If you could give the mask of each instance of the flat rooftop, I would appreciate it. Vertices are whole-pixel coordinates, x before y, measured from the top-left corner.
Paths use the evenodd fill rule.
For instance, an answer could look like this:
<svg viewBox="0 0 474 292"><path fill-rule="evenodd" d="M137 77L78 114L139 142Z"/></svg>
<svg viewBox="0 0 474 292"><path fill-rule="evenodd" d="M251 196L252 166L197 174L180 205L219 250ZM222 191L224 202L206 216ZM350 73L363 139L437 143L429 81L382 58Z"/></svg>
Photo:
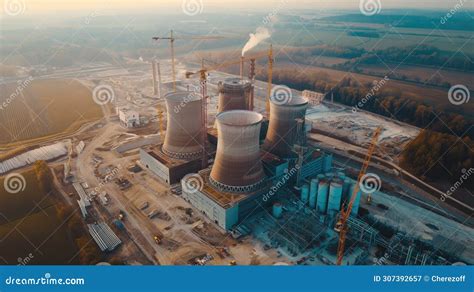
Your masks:
<svg viewBox="0 0 474 292"><path fill-rule="evenodd" d="M209 168L198 172L204 180L204 185L201 192L214 201L222 207L227 209L231 207L237 203L249 198L267 191L269 187L269 183L263 184L261 189L252 192L246 193L236 193L224 192L214 189L209 182L209 177L211 169Z"/></svg>

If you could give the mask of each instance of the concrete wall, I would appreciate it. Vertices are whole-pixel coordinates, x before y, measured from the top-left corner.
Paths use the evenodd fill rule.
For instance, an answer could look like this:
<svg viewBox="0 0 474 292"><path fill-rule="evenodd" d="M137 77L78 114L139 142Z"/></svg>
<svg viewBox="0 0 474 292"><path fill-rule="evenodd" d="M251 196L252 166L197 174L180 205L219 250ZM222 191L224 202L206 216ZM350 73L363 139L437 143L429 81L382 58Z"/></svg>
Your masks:
<svg viewBox="0 0 474 292"><path fill-rule="evenodd" d="M170 176L169 169L153 157L144 150L140 148L140 161L143 166L144 167L152 172L164 180L168 183L170 182Z"/></svg>
<svg viewBox="0 0 474 292"><path fill-rule="evenodd" d="M226 230L230 230L238 221L238 204L226 210L204 194L199 191L188 193L183 189L182 198L189 202L197 209L206 215L210 220L214 222L220 227Z"/></svg>

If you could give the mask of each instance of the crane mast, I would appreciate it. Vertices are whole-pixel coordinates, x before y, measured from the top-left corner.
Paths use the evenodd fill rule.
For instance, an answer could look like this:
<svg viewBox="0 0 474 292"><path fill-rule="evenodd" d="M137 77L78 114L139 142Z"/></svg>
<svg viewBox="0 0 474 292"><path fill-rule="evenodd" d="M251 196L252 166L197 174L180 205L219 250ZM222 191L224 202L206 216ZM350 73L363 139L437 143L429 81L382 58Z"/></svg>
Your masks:
<svg viewBox="0 0 474 292"><path fill-rule="evenodd" d="M335 231L339 232L339 237L337 255L337 265L341 265L343 259L345 247L345 242L348 230L347 223L351 213L353 205L359 191L363 176L365 175L370 163L370 161L378 141L378 139L381 133L382 129L381 127L378 127L374 133L361 169L358 176L357 182L351 195L347 209L341 208L339 219L335 227Z"/></svg>

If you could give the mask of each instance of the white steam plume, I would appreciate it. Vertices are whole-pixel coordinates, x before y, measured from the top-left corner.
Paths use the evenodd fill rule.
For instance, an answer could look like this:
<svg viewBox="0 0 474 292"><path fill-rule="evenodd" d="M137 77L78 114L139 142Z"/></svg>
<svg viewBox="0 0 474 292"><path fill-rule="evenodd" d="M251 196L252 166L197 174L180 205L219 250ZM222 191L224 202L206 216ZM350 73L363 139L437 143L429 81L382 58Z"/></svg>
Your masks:
<svg viewBox="0 0 474 292"><path fill-rule="evenodd" d="M253 48L259 44L262 41L270 37L271 35L270 31L267 28L263 27L258 27L256 30L255 34L251 33L249 35L250 37L248 41L242 50L242 57L249 50Z"/></svg>

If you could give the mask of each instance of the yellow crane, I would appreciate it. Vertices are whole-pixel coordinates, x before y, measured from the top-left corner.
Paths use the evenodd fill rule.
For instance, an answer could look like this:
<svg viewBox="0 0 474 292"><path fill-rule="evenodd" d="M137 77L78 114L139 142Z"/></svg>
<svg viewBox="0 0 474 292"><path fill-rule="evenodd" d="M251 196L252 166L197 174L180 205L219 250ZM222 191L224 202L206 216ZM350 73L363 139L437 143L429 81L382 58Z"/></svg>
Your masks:
<svg viewBox="0 0 474 292"><path fill-rule="evenodd" d="M176 74L175 61L175 57L174 44L175 40L210 40L221 39L224 37L216 36L196 36L182 37L178 37L174 36L174 34L173 30L170 30L170 36L168 37L153 37L152 39L156 41L161 40L169 40L170 42L170 48L171 56L172 68L173 90L175 93L176 89Z"/></svg>
<svg viewBox="0 0 474 292"><path fill-rule="evenodd" d="M339 237L337 253L337 265L341 265L343 259L345 247L345 243L347 232L348 232L347 221L349 218L352 210L353 204L356 198L359 191L362 180L369 166L372 155L375 150L382 128L378 127L375 131L372 137L371 142L369 146L368 151L358 176L357 182L352 193L346 211L342 206L338 221L335 227L335 231L339 232Z"/></svg>

